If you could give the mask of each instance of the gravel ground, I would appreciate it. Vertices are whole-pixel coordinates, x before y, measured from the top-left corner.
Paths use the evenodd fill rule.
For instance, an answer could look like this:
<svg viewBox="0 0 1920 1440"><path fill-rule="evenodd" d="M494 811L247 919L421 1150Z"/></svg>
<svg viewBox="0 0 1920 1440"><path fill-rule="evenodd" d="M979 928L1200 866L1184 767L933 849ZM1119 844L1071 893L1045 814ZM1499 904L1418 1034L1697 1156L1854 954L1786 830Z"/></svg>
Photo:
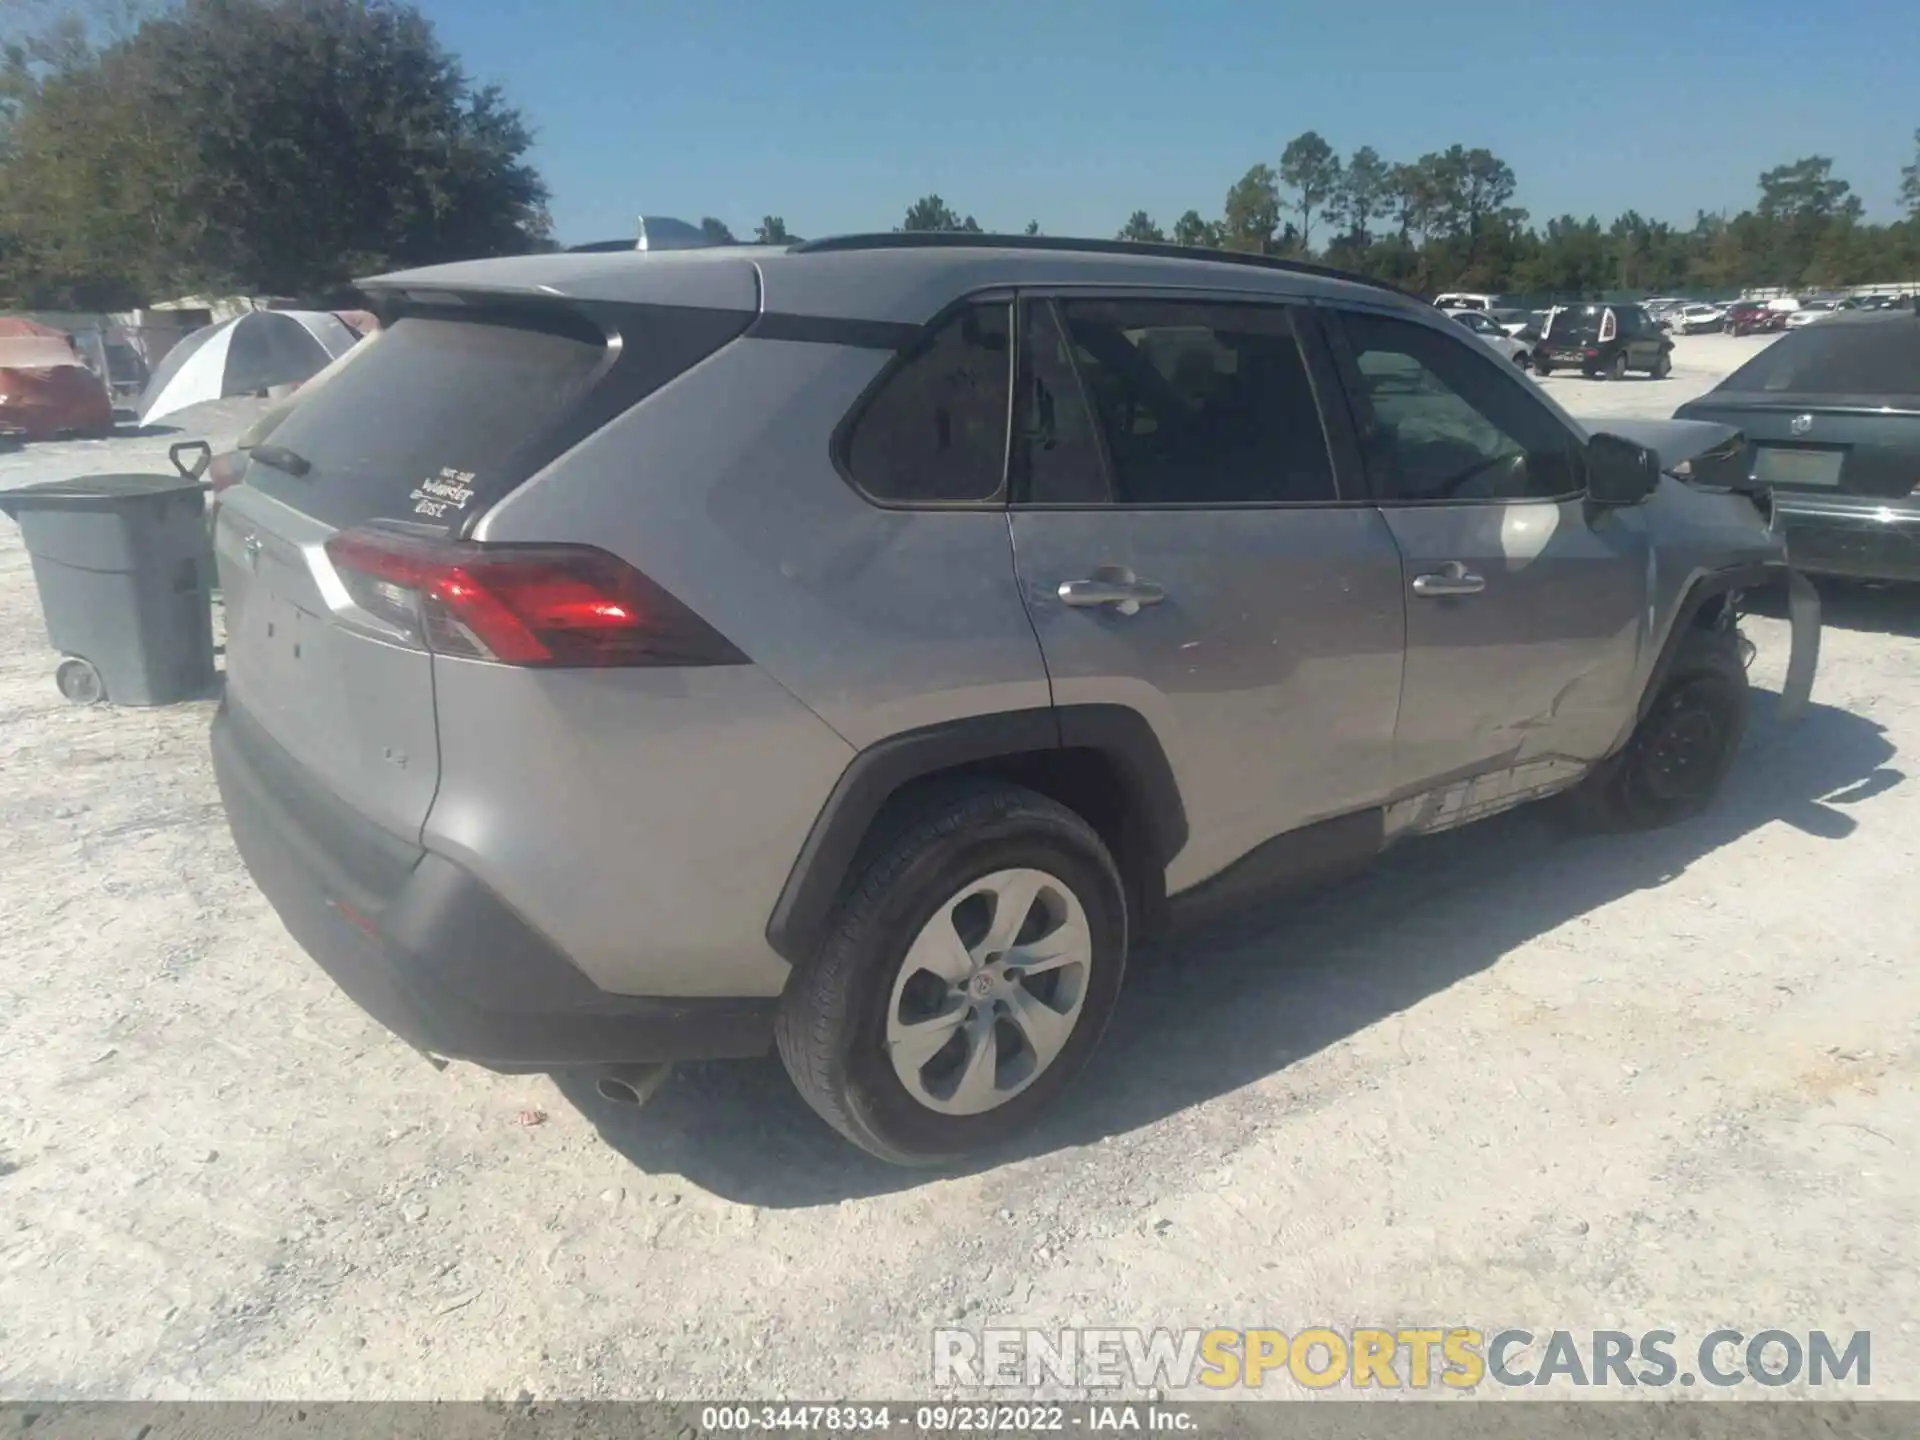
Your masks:
<svg viewBox="0 0 1920 1440"><path fill-rule="evenodd" d="M577 1081L432 1069L363 1016L298 952L238 867L204 758L205 703L152 712L67 707L54 692L29 569L14 526L0 524L0 925L0 1397L169 1398L881 1396L927 1392L931 1326L1015 1323L1150 1326L1466 1325L1578 1330L1872 1330L1874 1396L1920 1398L1919 1171L1920 980L1912 967L1920 797L1901 753L1920 745L1920 599L1836 589L1815 711L1796 731L1771 724L1768 693L1722 801L1700 821L1650 837L1570 841L1527 812L1398 850L1361 882L1233 933L1143 959L1100 1056L1069 1101L1020 1154L964 1174L933 1177L872 1165L812 1119L772 1063L684 1068L646 1111L610 1110ZM1666 415L1761 342L1686 337L1670 381L1547 382L1574 412ZM164 463L167 436L35 447L0 459L0 483ZM1759 617L1757 684L1778 687L1786 627ZM247 406L180 420L189 433L234 434Z"/></svg>

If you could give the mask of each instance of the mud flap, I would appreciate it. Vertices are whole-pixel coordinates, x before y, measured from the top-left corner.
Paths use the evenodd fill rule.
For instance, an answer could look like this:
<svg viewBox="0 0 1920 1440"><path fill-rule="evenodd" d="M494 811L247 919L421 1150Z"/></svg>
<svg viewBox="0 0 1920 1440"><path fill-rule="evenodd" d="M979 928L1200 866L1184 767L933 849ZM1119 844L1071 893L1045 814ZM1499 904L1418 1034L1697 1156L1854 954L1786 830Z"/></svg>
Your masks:
<svg viewBox="0 0 1920 1440"><path fill-rule="evenodd" d="M1822 624L1820 596L1811 581L1798 571L1788 571L1788 592L1791 635L1791 652L1776 718L1785 723L1795 723L1804 717L1810 705L1811 691L1818 663Z"/></svg>

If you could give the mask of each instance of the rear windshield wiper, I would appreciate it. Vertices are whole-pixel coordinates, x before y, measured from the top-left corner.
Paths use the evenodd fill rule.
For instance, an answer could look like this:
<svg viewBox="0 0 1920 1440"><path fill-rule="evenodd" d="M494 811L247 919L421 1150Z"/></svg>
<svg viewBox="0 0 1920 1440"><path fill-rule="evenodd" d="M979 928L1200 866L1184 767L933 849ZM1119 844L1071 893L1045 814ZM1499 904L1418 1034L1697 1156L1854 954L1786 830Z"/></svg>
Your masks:
<svg viewBox="0 0 1920 1440"><path fill-rule="evenodd" d="M253 447L248 453L250 459L282 471L296 478L301 478L310 473L313 467L310 461L286 446L273 443L263 443Z"/></svg>

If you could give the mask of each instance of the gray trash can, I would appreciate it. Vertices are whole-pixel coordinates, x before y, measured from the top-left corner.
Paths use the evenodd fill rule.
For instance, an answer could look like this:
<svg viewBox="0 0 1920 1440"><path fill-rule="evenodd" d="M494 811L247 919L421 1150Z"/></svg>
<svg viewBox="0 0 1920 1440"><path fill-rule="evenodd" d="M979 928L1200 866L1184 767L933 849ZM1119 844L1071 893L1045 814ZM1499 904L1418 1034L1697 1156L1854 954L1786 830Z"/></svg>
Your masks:
<svg viewBox="0 0 1920 1440"><path fill-rule="evenodd" d="M49 642L64 656L55 673L60 690L71 700L85 704L104 699L132 707L164 705L208 693L215 678L210 604L213 564L202 487L194 481L156 473L83 477L0 491L0 507L19 522L36 578Z"/></svg>

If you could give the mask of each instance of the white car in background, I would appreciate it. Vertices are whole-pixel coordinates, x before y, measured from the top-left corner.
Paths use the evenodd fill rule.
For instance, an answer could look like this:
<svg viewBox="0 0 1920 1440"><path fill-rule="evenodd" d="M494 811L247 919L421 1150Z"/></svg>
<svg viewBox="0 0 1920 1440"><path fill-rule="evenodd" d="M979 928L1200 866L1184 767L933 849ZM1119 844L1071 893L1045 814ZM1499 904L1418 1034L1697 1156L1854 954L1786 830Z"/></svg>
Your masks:
<svg viewBox="0 0 1920 1440"><path fill-rule="evenodd" d="M1485 312L1508 336L1518 338L1522 333L1536 325L1534 313L1526 309L1502 307Z"/></svg>
<svg viewBox="0 0 1920 1440"><path fill-rule="evenodd" d="M1526 341L1516 338L1495 318L1484 310L1451 308L1444 311L1449 317L1478 336L1491 347L1524 370L1530 369L1532 362L1532 348Z"/></svg>
<svg viewBox="0 0 1920 1440"><path fill-rule="evenodd" d="M1688 303L1671 314L1671 327L1676 333L1685 334L1723 330L1726 319L1726 310L1722 306L1704 303Z"/></svg>
<svg viewBox="0 0 1920 1440"><path fill-rule="evenodd" d="M1837 302L1826 300L1808 300L1802 302L1798 309L1788 314L1785 324L1788 329L1801 328L1837 313L1839 309Z"/></svg>

